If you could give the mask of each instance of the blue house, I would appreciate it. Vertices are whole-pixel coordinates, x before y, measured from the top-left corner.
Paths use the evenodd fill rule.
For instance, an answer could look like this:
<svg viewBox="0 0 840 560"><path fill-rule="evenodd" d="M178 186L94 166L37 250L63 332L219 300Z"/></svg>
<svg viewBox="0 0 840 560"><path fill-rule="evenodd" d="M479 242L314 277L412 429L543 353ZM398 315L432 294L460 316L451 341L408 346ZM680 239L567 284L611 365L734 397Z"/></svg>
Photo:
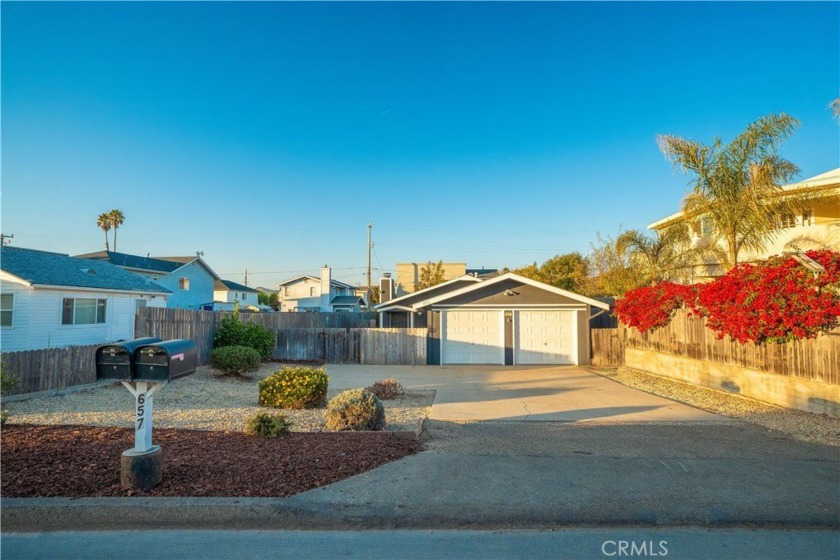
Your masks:
<svg viewBox="0 0 840 560"><path fill-rule="evenodd" d="M145 257L109 251L100 251L77 256L77 258L109 262L125 270L142 277L147 281L161 286L173 292L167 301L167 307L173 308L213 310L214 287L221 278L198 256L176 257Z"/></svg>

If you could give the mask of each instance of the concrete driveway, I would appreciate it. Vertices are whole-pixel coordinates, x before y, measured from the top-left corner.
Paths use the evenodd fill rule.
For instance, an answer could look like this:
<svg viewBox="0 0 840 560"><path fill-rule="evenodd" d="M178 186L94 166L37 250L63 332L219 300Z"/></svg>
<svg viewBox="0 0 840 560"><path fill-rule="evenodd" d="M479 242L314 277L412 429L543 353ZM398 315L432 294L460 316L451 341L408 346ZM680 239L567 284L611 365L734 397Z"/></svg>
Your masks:
<svg viewBox="0 0 840 560"><path fill-rule="evenodd" d="M625 386L575 366L380 366L328 365L332 388L348 388L366 386L378 379L394 377L409 388L437 390L430 416L431 420L460 422L477 421L636 422L731 422L731 420Z"/></svg>

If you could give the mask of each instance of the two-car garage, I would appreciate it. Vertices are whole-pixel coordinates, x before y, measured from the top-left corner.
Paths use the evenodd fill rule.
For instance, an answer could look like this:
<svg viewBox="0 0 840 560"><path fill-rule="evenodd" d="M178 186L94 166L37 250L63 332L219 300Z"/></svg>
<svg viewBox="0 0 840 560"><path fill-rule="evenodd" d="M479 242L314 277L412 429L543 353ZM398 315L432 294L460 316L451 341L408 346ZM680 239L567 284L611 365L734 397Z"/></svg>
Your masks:
<svg viewBox="0 0 840 560"><path fill-rule="evenodd" d="M454 309L441 311L441 364L506 364L506 349L509 357L512 353L512 365L555 364L578 364L576 326L576 310L507 310L501 309L485 310Z"/></svg>

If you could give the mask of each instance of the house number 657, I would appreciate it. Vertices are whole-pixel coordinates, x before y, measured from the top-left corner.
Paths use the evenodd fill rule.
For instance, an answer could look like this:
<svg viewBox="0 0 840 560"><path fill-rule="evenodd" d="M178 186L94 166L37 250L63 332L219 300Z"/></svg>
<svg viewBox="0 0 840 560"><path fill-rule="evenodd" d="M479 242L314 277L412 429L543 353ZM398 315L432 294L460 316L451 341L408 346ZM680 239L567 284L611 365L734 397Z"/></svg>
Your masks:
<svg viewBox="0 0 840 560"><path fill-rule="evenodd" d="M145 400L145 395L143 394L138 395L136 400L137 404L136 412L137 420L137 429L140 429L142 427L144 420L145 406L144 408Z"/></svg>

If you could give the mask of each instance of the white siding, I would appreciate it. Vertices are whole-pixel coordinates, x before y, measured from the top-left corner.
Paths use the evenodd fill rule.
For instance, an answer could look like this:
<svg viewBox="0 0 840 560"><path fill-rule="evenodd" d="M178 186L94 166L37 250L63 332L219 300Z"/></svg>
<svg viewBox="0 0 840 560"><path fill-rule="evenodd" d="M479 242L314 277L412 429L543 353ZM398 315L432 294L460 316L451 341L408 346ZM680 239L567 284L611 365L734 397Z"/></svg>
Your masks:
<svg viewBox="0 0 840 560"><path fill-rule="evenodd" d="M0 329L0 345L3 351L11 351L103 343L124 339L132 339L134 334L134 319L136 312L136 299L146 299L149 307L163 307L166 303L162 296L157 296L153 299L148 295L72 290L34 289L3 281L2 292L14 294L13 327ZM62 305L64 297L107 299L105 324L87 325L61 325Z"/></svg>

